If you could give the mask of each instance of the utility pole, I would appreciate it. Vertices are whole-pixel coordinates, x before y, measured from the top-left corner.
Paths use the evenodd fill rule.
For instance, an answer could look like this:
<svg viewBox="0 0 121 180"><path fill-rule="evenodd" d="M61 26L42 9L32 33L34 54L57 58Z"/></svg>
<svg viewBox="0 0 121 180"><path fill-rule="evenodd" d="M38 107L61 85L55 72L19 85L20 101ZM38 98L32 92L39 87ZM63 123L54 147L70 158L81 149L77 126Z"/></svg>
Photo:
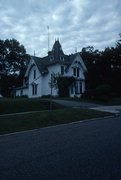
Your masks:
<svg viewBox="0 0 121 180"><path fill-rule="evenodd" d="M49 53L49 48L50 40L49 35L50 37L49 30L49 26L47 26L48 32L48 51Z"/></svg>
<svg viewBox="0 0 121 180"><path fill-rule="evenodd" d="M35 53L35 49L34 52L34 57L36 54Z"/></svg>

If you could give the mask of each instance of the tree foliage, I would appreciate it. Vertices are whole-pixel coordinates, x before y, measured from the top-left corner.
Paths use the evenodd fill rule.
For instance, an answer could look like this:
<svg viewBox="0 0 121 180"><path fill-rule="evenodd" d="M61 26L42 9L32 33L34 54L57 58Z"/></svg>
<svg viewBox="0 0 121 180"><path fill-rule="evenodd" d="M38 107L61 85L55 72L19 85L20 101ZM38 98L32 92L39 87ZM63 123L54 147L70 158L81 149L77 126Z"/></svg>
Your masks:
<svg viewBox="0 0 121 180"><path fill-rule="evenodd" d="M19 45L21 44L16 40L14 39L8 40L10 39L6 39L4 42L4 40L0 40L0 69L5 75L9 75L13 74L13 75L21 73L19 72L26 67L27 60L29 59L29 55L26 54L26 51L23 45Z"/></svg>
<svg viewBox="0 0 121 180"><path fill-rule="evenodd" d="M51 80L49 82L50 87L53 88L58 89L59 98L60 97L68 97L69 95L69 87L75 82L75 78L73 77L69 77L61 76L58 72L57 74L53 73L51 75Z"/></svg>
<svg viewBox="0 0 121 180"><path fill-rule="evenodd" d="M95 50L94 47L90 46L83 48L80 54L85 62L85 63L87 67L88 71L86 75L87 87L87 89L93 89L101 85L106 84L112 86L112 91L118 94L121 94L121 54L121 35L120 33L120 38L116 43L115 47L108 47L103 50L104 51Z"/></svg>
<svg viewBox="0 0 121 180"><path fill-rule="evenodd" d="M20 45L20 44L17 40L13 39L7 39L5 40L0 40L0 73L1 71L3 75L2 76L1 82L2 86L1 89L3 95L5 96L9 96L12 88L14 86L20 85L22 82L23 77L25 72L26 66L29 60L30 57L27 53L26 55L26 51L23 45Z"/></svg>

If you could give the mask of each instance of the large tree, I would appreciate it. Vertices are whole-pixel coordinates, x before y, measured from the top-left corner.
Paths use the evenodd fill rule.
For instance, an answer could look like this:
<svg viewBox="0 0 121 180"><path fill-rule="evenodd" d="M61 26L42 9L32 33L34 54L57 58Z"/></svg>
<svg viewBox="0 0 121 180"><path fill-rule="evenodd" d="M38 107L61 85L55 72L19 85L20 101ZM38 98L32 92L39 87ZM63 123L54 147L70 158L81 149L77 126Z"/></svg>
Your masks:
<svg viewBox="0 0 121 180"><path fill-rule="evenodd" d="M23 45L20 45L20 44L17 40L13 39L7 39L4 41L5 40L0 40L0 70L6 75L12 75L19 74L22 69L26 67L26 64L29 57L26 53L26 51Z"/></svg>
<svg viewBox="0 0 121 180"><path fill-rule="evenodd" d="M106 47L103 51L95 50L94 47L90 46L81 49L83 50L80 53L86 64L88 71L86 80L87 80L88 89L92 89L96 88L96 87L104 84L111 85L113 90L114 93L115 91L118 95L119 94L121 93L121 83L119 83L121 80L121 33L120 35L120 39L117 41L115 46L113 47Z"/></svg>
<svg viewBox="0 0 121 180"><path fill-rule="evenodd" d="M29 60L30 57L27 53L26 55L26 51L23 45L20 44L17 40L13 39L7 39L5 40L0 40L0 73L1 71L3 75L2 78L2 94L5 96L7 96L12 88L13 86L17 86L21 84L22 80L26 67L27 64Z"/></svg>

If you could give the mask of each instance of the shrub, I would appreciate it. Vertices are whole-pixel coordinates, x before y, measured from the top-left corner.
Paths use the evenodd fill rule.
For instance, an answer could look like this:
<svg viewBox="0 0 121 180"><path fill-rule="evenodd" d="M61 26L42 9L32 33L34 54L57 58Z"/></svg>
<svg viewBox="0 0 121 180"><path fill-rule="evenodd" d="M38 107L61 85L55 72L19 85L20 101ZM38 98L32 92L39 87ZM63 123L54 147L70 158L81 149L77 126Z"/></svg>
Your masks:
<svg viewBox="0 0 121 180"><path fill-rule="evenodd" d="M82 97L84 98L97 100L104 101L108 101L110 99L112 88L110 85L100 85L102 86L98 86L98 87L94 89L88 90L84 93Z"/></svg>
<svg viewBox="0 0 121 180"><path fill-rule="evenodd" d="M27 95L23 95L21 96L17 96L14 98L28 98L28 96Z"/></svg>
<svg viewBox="0 0 121 180"><path fill-rule="evenodd" d="M75 78L73 77L58 77L57 82L58 92L60 97L68 97L69 95L69 87L75 82Z"/></svg>
<svg viewBox="0 0 121 180"><path fill-rule="evenodd" d="M50 98L52 96L49 94L48 95L44 95L40 97L42 98Z"/></svg>

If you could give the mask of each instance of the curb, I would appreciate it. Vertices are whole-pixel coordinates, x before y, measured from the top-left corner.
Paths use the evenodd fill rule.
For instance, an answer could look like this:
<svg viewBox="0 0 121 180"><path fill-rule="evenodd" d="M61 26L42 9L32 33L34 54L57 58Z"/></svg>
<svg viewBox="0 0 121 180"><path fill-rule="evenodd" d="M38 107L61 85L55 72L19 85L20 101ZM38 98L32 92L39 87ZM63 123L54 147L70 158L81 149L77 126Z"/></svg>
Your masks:
<svg viewBox="0 0 121 180"><path fill-rule="evenodd" d="M54 125L40 128L27 130L14 132L9 133L5 134L1 134L0 137L13 135L25 133L31 132L39 130L52 128L57 127L70 125L74 124L85 123L92 121L100 120L101 119L115 118L118 116L114 115L115 116L111 115L113 116L107 116L103 117L95 118L84 120L73 122L62 124Z"/></svg>

